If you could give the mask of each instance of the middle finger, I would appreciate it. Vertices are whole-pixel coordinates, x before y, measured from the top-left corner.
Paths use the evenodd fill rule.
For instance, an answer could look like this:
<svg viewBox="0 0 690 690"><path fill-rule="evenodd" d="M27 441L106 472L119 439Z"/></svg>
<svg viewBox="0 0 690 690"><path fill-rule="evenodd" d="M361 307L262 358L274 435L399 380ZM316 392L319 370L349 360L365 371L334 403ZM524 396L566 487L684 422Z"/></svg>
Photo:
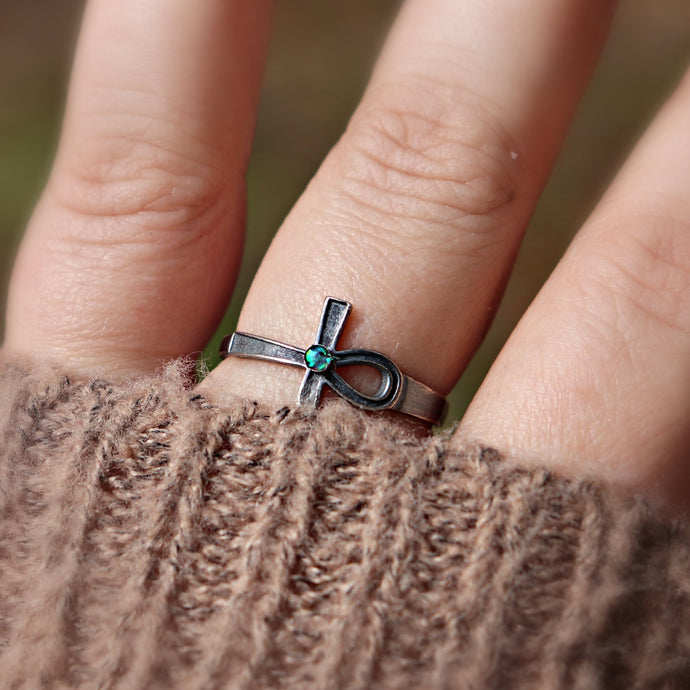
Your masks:
<svg viewBox="0 0 690 690"><path fill-rule="evenodd" d="M366 93L347 130L279 232L258 273L240 317L240 330L304 347L310 346L324 297L330 295L352 301L355 311L339 347L357 346L378 350L393 358L403 371L445 394L453 386L484 333L522 236L604 39L615 3L598 0L514 0L494 2L408 0L394 27ZM210 376L205 386L218 396L250 390L258 399L280 403L294 400L299 372L248 360L229 359Z"/></svg>
<svg viewBox="0 0 690 690"><path fill-rule="evenodd" d="M58 360L76 371L122 378L155 370L163 361L201 349L216 327L234 283L244 237L245 175L249 157L262 68L272 12L272 0L202 0L88 0L79 43L60 145L50 178L28 228L13 275L8 313L6 345L12 349Z"/></svg>

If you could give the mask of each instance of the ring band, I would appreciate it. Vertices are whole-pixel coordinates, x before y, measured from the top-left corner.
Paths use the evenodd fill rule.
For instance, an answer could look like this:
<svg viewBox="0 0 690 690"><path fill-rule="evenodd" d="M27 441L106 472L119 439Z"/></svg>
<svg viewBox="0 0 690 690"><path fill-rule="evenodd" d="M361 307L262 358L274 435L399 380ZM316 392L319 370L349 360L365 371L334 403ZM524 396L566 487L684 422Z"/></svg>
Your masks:
<svg viewBox="0 0 690 690"><path fill-rule="evenodd" d="M336 346L353 306L344 300L326 297L315 343L306 350L246 333L236 332L223 338L220 348L220 355L223 359L230 356L274 362L307 369L298 396L298 404L318 406L324 385L328 386L344 399L359 408L372 411L393 410L435 425L442 424L448 408L446 399L422 383L402 373L395 363L381 353L364 349L336 350ZM373 395L364 394L345 381L337 372L338 367L364 365L376 368L381 377L381 383L377 392Z"/></svg>

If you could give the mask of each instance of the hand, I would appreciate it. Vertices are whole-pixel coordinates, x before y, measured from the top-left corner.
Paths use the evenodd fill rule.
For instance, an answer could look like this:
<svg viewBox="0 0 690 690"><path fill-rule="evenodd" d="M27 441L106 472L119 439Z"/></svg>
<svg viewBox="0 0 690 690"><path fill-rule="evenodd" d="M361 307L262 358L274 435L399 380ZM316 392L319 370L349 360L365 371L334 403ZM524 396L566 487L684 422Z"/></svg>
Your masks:
<svg viewBox="0 0 690 690"><path fill-rule="evenodd" d="M390 356L406 372L444 394L453 386L479 343L498 300L519 243L604 39L614 3L597 0L532 0L502 5L452 0L408 0L350 126L278 234L256 278L240 318L240 329L300 346L309 346L325 294L349 299L356 310L340 345L373 348ZM29 227L12 281L7 327L7 348L59 360L81 372L121 378L152 371L164 360L199 350L214 330L232 290L241 253L246 171L271 11L271 2L158 0L90 1L87 11L60 148L52 174ZM514 333L463 420L458 438L476 438L520 459L546 463L563 472L600 475L624 485L654 486L660 479L686 473L690 442L690 133L690 84L686 81L661 114ZM201 386L217 400L244 393L271 403L293 403L300 372L254 362L227 360Z"/></svg>

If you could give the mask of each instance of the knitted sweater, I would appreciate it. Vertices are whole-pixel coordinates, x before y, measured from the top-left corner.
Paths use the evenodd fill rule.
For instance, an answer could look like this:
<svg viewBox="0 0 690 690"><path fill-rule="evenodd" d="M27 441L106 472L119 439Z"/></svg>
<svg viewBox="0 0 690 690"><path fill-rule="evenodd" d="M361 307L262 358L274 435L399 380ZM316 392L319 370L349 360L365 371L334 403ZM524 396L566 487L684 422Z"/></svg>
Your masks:
<svg viewBox="0 0 690 690"><path fill-rule="evenodd" d="M124 385L71 379L58 369L9 361L2 365L0 407L0 689L52 688L185 689L244 688L475 688L690 688L690 536L685 524L661 517L642 500L620 497L603 485L559 478L542 469L518 469L487 449L452 450L446 435L422 440L406 436L395 424L335 402L318 411L271 410L247 402L220 409L185 387L179 370Z"/></svg>

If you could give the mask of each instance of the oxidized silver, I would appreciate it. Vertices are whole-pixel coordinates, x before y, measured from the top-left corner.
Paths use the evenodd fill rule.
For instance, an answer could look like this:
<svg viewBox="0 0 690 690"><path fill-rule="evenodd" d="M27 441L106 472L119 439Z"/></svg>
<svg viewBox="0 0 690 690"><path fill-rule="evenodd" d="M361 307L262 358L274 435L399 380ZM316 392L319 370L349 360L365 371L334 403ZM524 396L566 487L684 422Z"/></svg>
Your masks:
<svg viewBox="0 0 690 690"><path fill-rule="evenodd" d="M232 356L269 361L304 368L306 372L299 391L298 401L300 405L319 405L324 384L328 386L344 399L361 409L377 411L394 410L433 424L441 424L447 411L447 402L444 398L423 384L402 373L395 363L381 353L364 349L336 350L336 346L352 308L350 302L328 297L325 301L316 339L311 347L306 350L246 333L237 332L223 338L220 349L221 358ZM363 365L376 368L381 376L380 389L373 395L367 395L357 390L343 379L336 371L340 366ZM307 360L310 356L318 360L311 367Z"/></svg>

